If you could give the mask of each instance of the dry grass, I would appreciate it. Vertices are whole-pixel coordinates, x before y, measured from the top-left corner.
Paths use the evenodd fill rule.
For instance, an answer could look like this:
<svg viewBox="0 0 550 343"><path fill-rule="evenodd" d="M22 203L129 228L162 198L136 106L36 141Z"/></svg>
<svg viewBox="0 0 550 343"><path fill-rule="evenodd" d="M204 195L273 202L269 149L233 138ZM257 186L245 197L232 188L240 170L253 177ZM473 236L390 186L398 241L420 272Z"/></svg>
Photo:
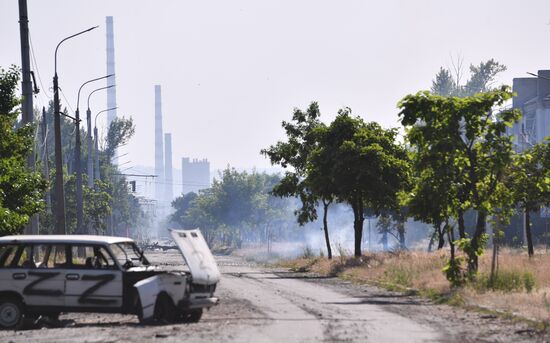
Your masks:
<svg viewBox="0 0 550 343"><path fill-rule="evenodd" d="M331 260L320 257L295 259L282 262L278 265L298 271L308 271L323 275L331 275L358 282L364 282L378 285L394 290L417 290L422 294L434 296L447 296L453 294L453 299L460 298L462 303L471 306L478 306L493 310L507 312L538 321L550 322L550 254L543 249L539 248L536 255L530 260L525 252L518 250L502 249L499 258L499 270L501 275L513 276L520 281L520 287L511 291L496 291L481 285L481 281L467 286L459 290L452 290L442 271L448 257L448 251L440 251L431 253L423 252L406 252L368 253L359 258L338 256ZM490 271L492 251L488 250L480 259L480 280L488 275ZM535 287L529 292L523 284L526 273L533 282ZM505 277L501 282L509 282Z"/></svg>

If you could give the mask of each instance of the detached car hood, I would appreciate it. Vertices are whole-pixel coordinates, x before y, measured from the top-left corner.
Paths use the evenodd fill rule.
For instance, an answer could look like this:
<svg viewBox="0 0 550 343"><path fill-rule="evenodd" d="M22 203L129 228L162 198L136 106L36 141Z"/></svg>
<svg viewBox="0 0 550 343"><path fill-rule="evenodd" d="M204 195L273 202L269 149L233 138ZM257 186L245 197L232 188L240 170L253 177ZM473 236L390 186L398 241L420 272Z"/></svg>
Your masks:
<svg viewBox="0 0 550 343"><path fill-rule="evenodd" d="M182 255L190 270L193 279L193 283L206 285L215 284L220 280L220 273L214 258L210 250L199 229L195 229L193 230L170 230L171 235L178 247Z"/></svg>

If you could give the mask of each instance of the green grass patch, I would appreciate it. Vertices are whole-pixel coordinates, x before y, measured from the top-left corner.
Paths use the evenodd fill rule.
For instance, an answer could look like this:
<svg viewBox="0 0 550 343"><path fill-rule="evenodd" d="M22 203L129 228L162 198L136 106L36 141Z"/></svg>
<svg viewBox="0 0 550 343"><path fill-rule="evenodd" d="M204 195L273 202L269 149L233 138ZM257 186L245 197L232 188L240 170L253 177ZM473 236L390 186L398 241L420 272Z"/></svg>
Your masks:
<svg viewBox="0 0 550 343"><path fill-rule="evenodd" d="M492 277L489 273L483 273L478 275L475 280L471 281L470 286L471 286L478 291L483 292L491 290L494 291L500 291L508 293L511 292L520 292L525 291L529 293L534 289L536 283L533 275L529 272L522 272L515 270L510 271L500 271Z"/></svg>

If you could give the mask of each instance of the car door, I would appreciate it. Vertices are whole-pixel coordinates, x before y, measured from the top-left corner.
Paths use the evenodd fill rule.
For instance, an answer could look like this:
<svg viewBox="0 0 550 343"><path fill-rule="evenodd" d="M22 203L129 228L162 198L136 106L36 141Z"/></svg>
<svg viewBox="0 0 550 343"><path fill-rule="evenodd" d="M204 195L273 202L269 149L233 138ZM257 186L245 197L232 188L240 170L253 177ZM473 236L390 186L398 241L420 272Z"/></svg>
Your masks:
<svg viewBox="0 0 550 343"><path fill-rule="evenodd" d="M122 272L118 267L109 253L103 246L97 245L72 245L70 250L71 254L71 265L65 276L66 280L66 306L78 308L96 308L105 309L122 307Z"/></svg>
<svg viewBox="0 0 550 343"><path fill-rule="evenodd" d="M31 307L60 307L64 306L65 275L64 268L66 264L66 247L63 245L41 244L30 244L20 246L16 256L12 262L11 274L13 287L22 295L26 306Z"/></svg>

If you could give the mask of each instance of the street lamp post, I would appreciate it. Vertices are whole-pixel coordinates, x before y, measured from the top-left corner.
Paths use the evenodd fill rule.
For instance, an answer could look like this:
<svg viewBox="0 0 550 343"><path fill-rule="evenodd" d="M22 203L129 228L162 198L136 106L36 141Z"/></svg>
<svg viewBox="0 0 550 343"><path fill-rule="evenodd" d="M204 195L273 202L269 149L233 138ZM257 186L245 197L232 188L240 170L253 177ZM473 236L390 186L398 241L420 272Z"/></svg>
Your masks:
<svg viewBox="0 0 550 343"><path fill-rule="evenodd" d="M95 165L94 178L98 180L102 179L101 178L100 176L99 161L99 153L98 144L99 138L98 140L97 120L98 116L102 113L113 110L119 108L117 107L112 107L114 108L109 108L101 111L96 114L94 121L94 127L95 147Z"/></svg>
<svg viewBox="0 0 550 343"><path fill-rule="evenodd" d="M94 174L92 146L92 131L91 120L90 99L91 95L98 91L115 87L115 85L108 85L110 86L98 88L94 90L89 94L87 104L88 104L87 109L86 115L87 119L87 152L88 156L87 161L88 185L90 189L94 187L94 178L95 180Z"/></svg>
<svg viewBox="0 0 550 343"><path fill-rule="evenodd" d="M72 38L90 31L98 27L96 26L67 37L62 40L57 44L54 55L54 75L53 79L54 97L54 123L55 145L55 163L56 167L55 186L55 197L56 201L55 210L55 219L56 233L66 234L65 209L65 205L63 179L62 143L61 140L61 127L60 108L59 93L57 69L57 53L59 48L62 43Z"/></svg>
<svg viewBox="0 0 550 343"><path fill-rule="evenodd" d="M80 126L79 105L80 93L82 89L85 85L90 83L96 81L107 78L114 74L110 74L105 76L89 80L85 82L80 86L77 97L77 105L75 113L75 123L76 129L74 162L75 166L76 178L76 209L77 225L76 232L82 235L83 227L83 196L82 181L81 158L81 149Z"/></svg>

